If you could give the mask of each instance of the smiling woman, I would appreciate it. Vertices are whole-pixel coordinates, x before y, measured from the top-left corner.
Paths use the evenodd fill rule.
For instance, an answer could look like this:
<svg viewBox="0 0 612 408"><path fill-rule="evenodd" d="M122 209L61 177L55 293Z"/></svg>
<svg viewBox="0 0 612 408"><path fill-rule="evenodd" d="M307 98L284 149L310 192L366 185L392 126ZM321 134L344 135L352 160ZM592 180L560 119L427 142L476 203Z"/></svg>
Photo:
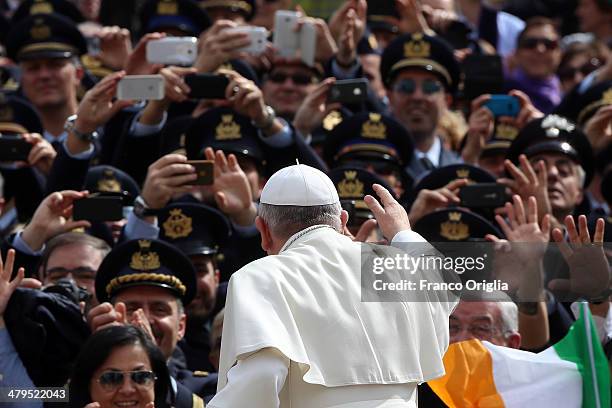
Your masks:
<svg viewBox="0 0 612 408"><path fill-rule="evenodd" d="M82 349L74 369L70 384L70 406L76 408L88 408L133 407L137 408L166 407L166 394L169 387L169 373L162 353L140 329L132 326L113 326L94 333Z"/></svg>

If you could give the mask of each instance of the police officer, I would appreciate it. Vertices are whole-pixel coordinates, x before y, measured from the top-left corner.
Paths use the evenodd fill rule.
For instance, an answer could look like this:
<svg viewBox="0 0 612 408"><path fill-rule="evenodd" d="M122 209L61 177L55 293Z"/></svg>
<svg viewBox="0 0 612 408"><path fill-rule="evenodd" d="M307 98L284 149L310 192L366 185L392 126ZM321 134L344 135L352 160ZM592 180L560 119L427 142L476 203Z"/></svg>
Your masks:
<svg viewBox="0 0 612 408"><path fill-rule="evenodd" d="M116 247L109 253L100 266L96 279L96 294L101 304L91 309L87 317L91 327L94 331L111 324L131 324L141 328L152 337L166 358L169 360L178 342L185 334L186 319L184 308L190 304L196 293L196 280L193 266L187 257L173 246L158 240L132 240L124 243ZM203 401L196 394L202 393L201 387L204 383L195 380L192 373L172 369L172 384L170 404L179 407L203 407Z"/></svg>
<svg viewBox="0 0 612 408"><path fill-rule="evenodd" d="M363 167L385 180L399 198L403 196L402 201L406 198L412 187L412 179L405 173L404 168L410 160L414 151L413 143L408 133L402 125L391 117L378 113L367 112L357 114L345 119L333 129L326 141L323 150L323 157L330 167L346 164Z"/></svg>
<svg viewBox="0 0 612 408"><path fill-rule="evenodd" d="M407 165L407 170L414 179L434 168L460 162L460 158L453 152L443 147L441 139L437 134L437 128L440 120L451 104L459 82L459 66L454 56L452 48L441 39L420 33L402 35L390 43L383 52L380 68L382 79L386 87L390 110L394 118L400 122L410 133L416 147L413 158Z"/></svg>
<svg viewBox="0 0 612 408"><path fill-rule="evenodd" d="M193 371L215 371L208 358L210 351L210 335L212 320L216 312L222 308L225 300L226 284L220 285L220 274L217 264L217 259L224 256L222 252L231 233L231 227L226 217L221 213L213 208L200 204L179 202L171 204L165 208L159 216L160 233L159 238L174 245L189 257L196 270L196 280L197 290L195 298L186 309L187 319L187 325L185 337L179 342L179 347L183 353L186 360L186 367Z"/></svg>

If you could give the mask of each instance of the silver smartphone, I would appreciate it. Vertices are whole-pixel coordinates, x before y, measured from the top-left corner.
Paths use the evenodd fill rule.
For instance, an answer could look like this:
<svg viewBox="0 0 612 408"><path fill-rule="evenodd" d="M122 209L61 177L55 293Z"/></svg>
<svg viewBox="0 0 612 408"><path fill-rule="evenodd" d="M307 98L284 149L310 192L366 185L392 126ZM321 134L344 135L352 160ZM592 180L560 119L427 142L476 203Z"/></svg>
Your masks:
<svg viewBox="0 0 612 408"><path fill-rule="evenodd" d="M250 45L238 50L254 55L259 55L265 52L267 43L268 32L264 27L248 26L243 26L226 29L230 32L237 33L244 33L248 34L251 41Z"/></svg>
<svg viewBox="0 0 612 408"><path fill-rule="evenodd" d="M146 58L149 63L169 65L173 65L192 66L196 59L198 52L197 47L198 41L196 37L167 37L156 40L149 41L146 46Z"/></svg>
<svg viewBox="0 0 612 408"><path fill-rule="evenodd" d="M116 97L121 100L160 100L164 98L165 92L163 75L133 75L122 78L118 83Z"/></svg>
<svg viewBox="0 0 612 408"><path fill-rule="evenodd" d="M296 12L285 10L278 10L275 15L275 24L273 44L280 56L286 58L299 58L306 64L310 66L314 65L316 49L316 29L314 25L310 23L304 23L299 31L295 30L300 14Z"/></svg>

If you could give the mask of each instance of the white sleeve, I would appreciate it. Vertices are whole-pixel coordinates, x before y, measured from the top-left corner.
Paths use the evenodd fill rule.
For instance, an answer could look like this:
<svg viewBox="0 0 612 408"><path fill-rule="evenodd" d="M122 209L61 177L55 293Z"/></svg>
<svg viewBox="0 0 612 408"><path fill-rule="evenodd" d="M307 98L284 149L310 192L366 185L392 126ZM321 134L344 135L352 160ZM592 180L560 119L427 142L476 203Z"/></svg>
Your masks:
<svg viewBox="0 0 612 408"><path fill-rule="evenodd" d="M239 407L260 408L276 408L280 406L279 394L283 387L288 373L289 361L280 351L270 348L265 348L241 360L228 371L227 378L227 383L224 388L219 391L206 407L213 408L230 408Z"/></svg>
<svg viewBox="0 0 612 408"><path fill-rule="evenodd" d="M401 243L416 242L427 242L421 235L416 232L412 230L405 230L397 233L393 238L390 245Z"/></svg>

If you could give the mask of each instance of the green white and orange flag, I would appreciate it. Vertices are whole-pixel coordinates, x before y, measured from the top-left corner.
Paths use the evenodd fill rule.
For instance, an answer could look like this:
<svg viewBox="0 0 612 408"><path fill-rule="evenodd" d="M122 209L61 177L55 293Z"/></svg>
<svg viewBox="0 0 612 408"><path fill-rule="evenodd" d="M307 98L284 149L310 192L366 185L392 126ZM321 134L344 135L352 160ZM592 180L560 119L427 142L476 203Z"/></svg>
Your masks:
<svg viewBox="0 0 612 408"><path fill-rule="evenodd" d="M451 344L443 359L447 375L427 383L440 399L450 407L464 408L473 407L489 408L506 407L572 408L576 407L591 408L611 408L610 383L610 374L608 362L601 345L587 305L583 302L580 306L580 317L571 327L567 335L558 343L540 353L533 353L472 340Z"/></svg>

